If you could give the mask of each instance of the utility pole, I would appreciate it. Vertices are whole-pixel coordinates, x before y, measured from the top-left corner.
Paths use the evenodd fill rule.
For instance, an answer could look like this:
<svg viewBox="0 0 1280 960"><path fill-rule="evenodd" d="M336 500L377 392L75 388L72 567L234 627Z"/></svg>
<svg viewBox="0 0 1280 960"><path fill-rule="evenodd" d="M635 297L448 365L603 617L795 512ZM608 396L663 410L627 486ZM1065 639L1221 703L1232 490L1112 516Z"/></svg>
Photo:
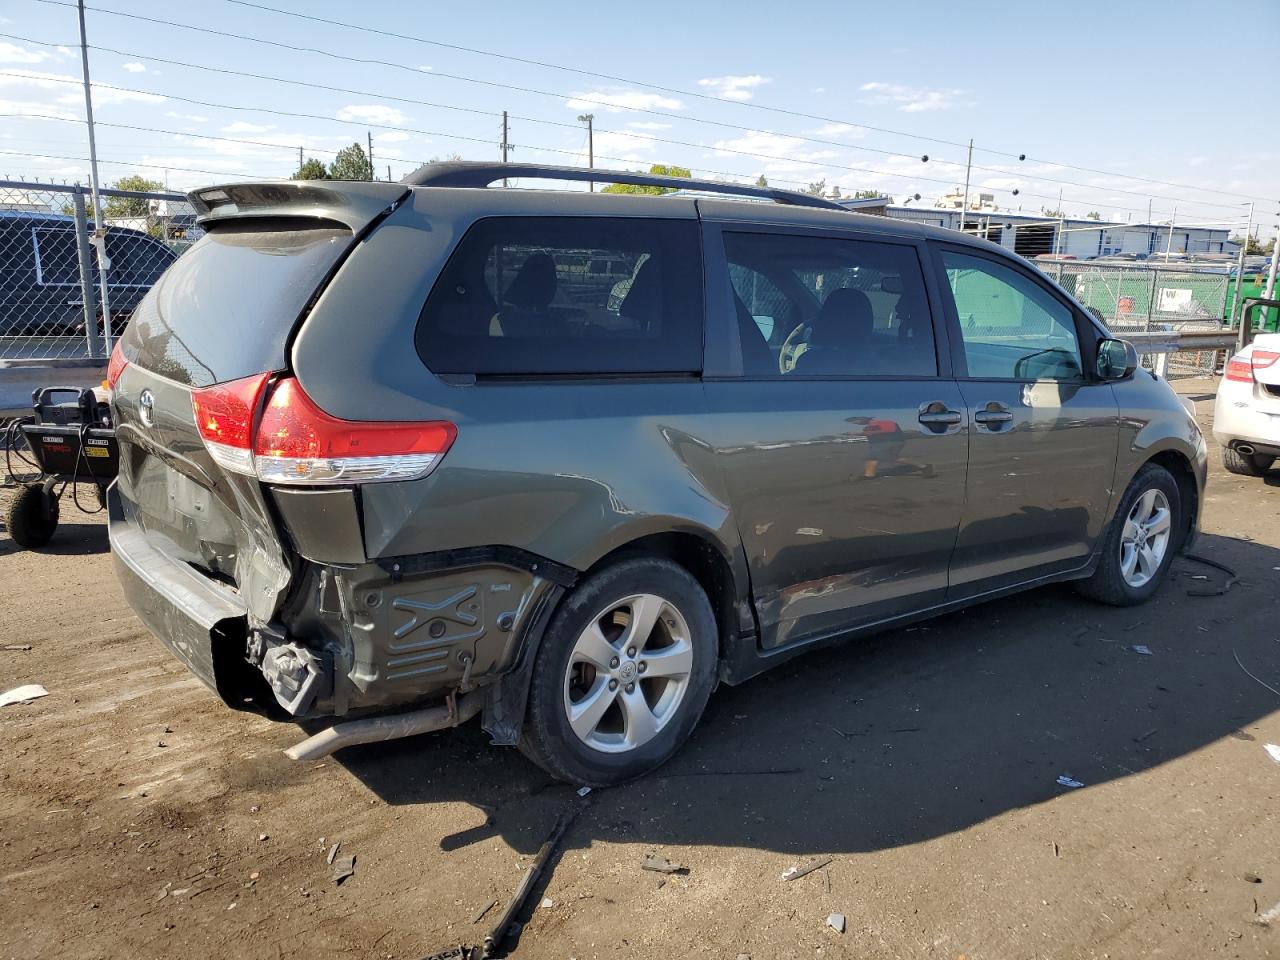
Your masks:
<svg viewBox="0 0 1280 960"><path fill-rule="evenodd" d="M1166 250L1164 261L1168 263L1171 252L1174 226L1176 219L1176 205L1174 205L1172 211L1169 223Z"/></svg>
<svg viewBox="0 0 1280 960"><path fill-rule="evenodd" d="M508 142L508 112L504 110L502 116L502 140L501 144L502 160L505 165L508 160L509 143ZM507 178L503 177L503 188L508 186Z"/></svg>
<svg viewBox="0 0 1280 960"><path fill-rule="evenodd" d="M1065 226L1065 216L1063 208L1063 193L1060 187L1058 206L1057 210L1059 222L1054 242L1054 253L1056 256L1059 252Z"/></svg>
<svg viewBox="0 0 1280 960"><path fill-rule="evenodd" d="M1242 316L1240 298L1246 253L1249 245L1250 233L1252 229L1252 218L1254 210L1254 201L1248 201L1249 213L1244 238L1239 254L1234 291L1232 314L1233 318Z"/></svg>
<svg viewBox="0 0 1280 960"><path fill-rule="evenodd" d="M961 233L965 231L965 224L968 202L971 169L973 148L973 140L971 137L968 147L968 157L966 167L966 173L964 189L961 209L960 224Z"/></svg>
<svg viewBox="0 0 1280 960"><path fill-rule="evenodd" d="M1280 258L1280 230L1273 239L1270 263L1268 277L1263 296L1267 299L1273 298L1277 273L1277 263Z"/></svg>
<svg viewBox="0 0 1280 960"><path fill-rule="evenodd" d="M578 116L578 120L587 124L588 140L588 165L589 169L594 169L593 130L593 125L594 115L589 113ZM594 193L594 181L589 181L589 191Z"/></svg>
<svg viewBox="0 0 1280 960"><path fill-rule="evenodd" d="M104 326L103 342L106 351L110 353L112 346L112 336L107 275L110 263L105 251L106 226L104 221L99 188L99 182L88 58L84 0L77 1L82 60L82 66L91 172L92 199L95 229L92 242L96 250L99 269L100 299L102 306Z"/></svg>
<svg viewBox="0 0 1280 960"><path fill-rule="evenodd" d="M389 163L387 166L387 181L391 183L392 177L391 166Z"/></svg>
<svg viewBox="0 0 1280 960"><path fill-rule="evenodd" d="M371 132L367 131L368 164L369 174L369 180L372 181L375 179Z"/></svg>
<svg viewBox="0 0 1280 960"><path fill-rule="evenodd" d="M303 158L304 149L301 145L298 149L299 161L298 168L300 173L304 164L304 156Z"/></svg>

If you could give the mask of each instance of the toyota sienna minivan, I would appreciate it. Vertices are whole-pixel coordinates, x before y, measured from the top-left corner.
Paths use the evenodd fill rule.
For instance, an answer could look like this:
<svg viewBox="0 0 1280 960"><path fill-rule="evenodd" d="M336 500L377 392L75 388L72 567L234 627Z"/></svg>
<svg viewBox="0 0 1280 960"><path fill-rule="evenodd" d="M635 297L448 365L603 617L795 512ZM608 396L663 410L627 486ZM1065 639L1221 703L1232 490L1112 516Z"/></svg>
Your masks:
<svg viewBox="0 0 1280 960"><path fill-rule="evenodd" d="M737 683L809 649L1051 582L1073 580L1086 597L1118 606L1146 601L1195 533L1206 473L1205 440L1167 384L1139 367L1135 352L1032 266L999 246L954 232L848 212L823 199L783 191L635 174L515 165L431 164L401 182L242 183L192 192L205 235L168 270L139 306L109 365L120 448L120 475L109 495L111 549L129 603L152 632L232 708L257 709L325 728L289 751L296 758L479 719L495 744L515 745L556 777L590 786L618 783L662 764L690 734L718 682ZM492 187L503 178L639 183L683 190L671 197Z"/></svg>

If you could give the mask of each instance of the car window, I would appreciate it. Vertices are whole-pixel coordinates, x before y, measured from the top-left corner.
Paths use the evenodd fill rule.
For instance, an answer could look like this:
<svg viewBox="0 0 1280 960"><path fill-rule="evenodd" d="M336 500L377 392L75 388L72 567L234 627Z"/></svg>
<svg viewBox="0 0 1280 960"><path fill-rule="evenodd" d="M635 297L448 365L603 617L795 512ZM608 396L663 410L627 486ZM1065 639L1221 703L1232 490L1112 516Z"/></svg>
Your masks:
<svg viewBox="0 0 1280 960"><path fill-rule="evenodd" d="M751 376L931 376L937 373L935 344L922 271L914 248L905 245L798 235L725 232L724 243L735 300L745 373Z"/></svg>
<svg viewBox="0 0 1280 960"><path fill-rule="evenodd" d="M106 239L106 251L110 265L108 273L109 284L116 286L149 287L156 282L164 271L176 258L175 254L152 238L137 234L108 231Z"/></svg>
<svg viewBox="0 0 1280 960"><path fill-rule="evenodd" d="M416 337L419 354L433 372L487 375L679 374L700 372L702 355L701 260L697 226L694 221L553 217L482 219L467 232L438 278L420 316Z"/></svg>
<svg viewBox="0 0 1280 960"><path fill-rule="evenodd" d="M1071 380L1082 378L1079 346L1072 311L1035 281L1012 268L985 258L945 249L942 258L956 308L969 376L982 378Z"/></svg>
<svg viewBox="0 0 1280 960"><path fill-rule="evenodd" d="M67 286L79 286L80 278L78 252L74 227L32 228L37 254L37 282L44 285Z"/></svg>

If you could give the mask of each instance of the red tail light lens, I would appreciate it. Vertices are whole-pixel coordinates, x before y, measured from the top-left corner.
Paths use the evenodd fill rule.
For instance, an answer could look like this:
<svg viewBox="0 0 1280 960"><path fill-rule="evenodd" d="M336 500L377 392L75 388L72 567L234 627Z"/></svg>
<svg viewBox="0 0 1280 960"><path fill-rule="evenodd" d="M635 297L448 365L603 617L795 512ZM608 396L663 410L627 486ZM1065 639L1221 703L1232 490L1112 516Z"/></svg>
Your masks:
<svg viewBox="0 0 1280 960"><path fill-rule="evenodd" d="M223 468L246 475L253 475L254 469L252 452L253 422L260 395L270 374L260 373L246 378L192 391L191 395L197 428L212 458Z"/></svg>
<svg viewBox="0 0 1280 960"><path fill-rule="evenodd" d="M254 462L257 475L266 482L293 484L345 484L376 481L416 479L427 475L449 448L457 435L454 424L442 421L419 422L351 421L336 418L317 407L294 378L283 378L274 386L264 409L254 444Z"/></svg>
<svg viewBox="0 0 1280 960"><path fill-rule="evenodd" d="M1257 349L1256 346L1251 355L1252 370L1257 370L1269 368L1280 358L1280 352Z"/></svg>
<svg viewBox="0 0 1280 960"><path fill-rule="evenodd" d="M1249 358L1239 354L1230 359L1226 366L1224 374L1226 380L1253 383L1253 368Z"/></svg>
<svg viewBox="0 0 1280 960"><path fill-rule="evenodd" d="M110 355L107 368L105 384L108 389L114 389L116 383L128 364L123 354L120 342L117 340Z"/></svg>

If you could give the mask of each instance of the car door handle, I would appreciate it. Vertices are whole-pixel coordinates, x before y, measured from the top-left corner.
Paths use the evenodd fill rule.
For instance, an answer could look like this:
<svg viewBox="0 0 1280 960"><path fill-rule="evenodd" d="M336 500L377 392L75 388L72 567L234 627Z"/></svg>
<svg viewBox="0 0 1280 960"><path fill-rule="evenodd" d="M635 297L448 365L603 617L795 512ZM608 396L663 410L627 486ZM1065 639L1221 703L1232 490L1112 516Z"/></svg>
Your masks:
<svg viewBox="0 0 1280 960"><path fill-rule="evenodd" d="M1003 405L993 402L974 413L974 419L976 423L986 425L995 425L1009 422L1013 420L1013 412Z"/></svg>
<svg viewBox="0 0 1280 960"><path fill-rule="evenodd" d="M921 406L918 416L918 421L922 424L932 428L943 428L960 424L964 418L960 411L950 409L942 402L936 401Z"/></svg>

